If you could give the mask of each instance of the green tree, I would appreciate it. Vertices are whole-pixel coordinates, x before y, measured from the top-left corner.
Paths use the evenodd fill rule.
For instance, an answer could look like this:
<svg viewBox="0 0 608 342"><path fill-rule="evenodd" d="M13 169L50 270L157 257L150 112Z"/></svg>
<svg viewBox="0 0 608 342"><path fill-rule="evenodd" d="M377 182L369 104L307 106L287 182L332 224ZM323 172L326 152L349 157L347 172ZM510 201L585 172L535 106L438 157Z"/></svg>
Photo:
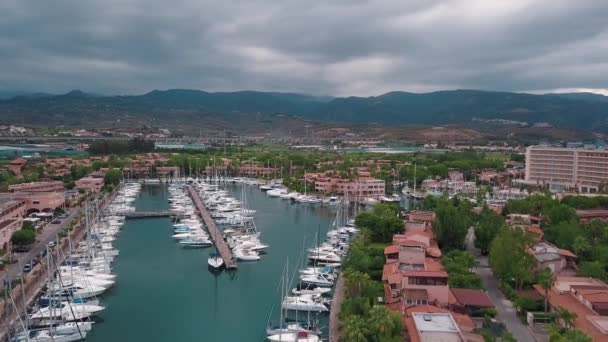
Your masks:
<svg viewBox="0 0 608 342"><path fill-rule="evenodd" d="M348 296L352 298L359 297L362 293L364 288L368 286L370 280L369 275L358 271L349 270L345 270L343 275Z"/></svg>
<svg viewBox="0 0 608 342"><path fill-rule="evenodd" d="M564 221L544 228L545 236L546 240L553 243L561 248L572 250L574 249L574 243L577 237L584 235L580 225L578 223L571 221Z"/></svg>
<svg viewBox="0 0 608 342"><path fill-rule="evenodd" d="M371 211L364 212L358 215L356 219L356 226L365 229L370 238L371 242L380 242L384 243L392 241L393 235L404 231L404 227L402 219L399 216L399 208L393 205L387 204L376 204Z"/></svg>
<svg viewBox="0 0 608 342"><path fill-rule="evenodd" d="M517 289L521 289L524 283L532 280L532 274L530 271L535 264L533 257L527 252L532 243L531 237L522 231L518 229L503 228L491 244L489 256L489 262L495 275L503 282L509 283L513 282L516 285Z"/></svg>
<svg viewBox="0 0 608 342"><path fill-rule="evenodd" d="M104 185L109 186L117 186L120 182L122 174L122 172L118 169L110 168L106 173L104 177Z"/></svg>
<svg viewBox="0 0 608 342"><path fill-rule="evenodd" d="M27 229L21 229L14 232L11 237L11 241L13 245L21 247L28 246L34 243L36 239L36 235L35 231Z"/></svg>
<svg viewBox="0 0 608 342"><path fill-rule="evenodd" d="M554 280L553 275L550 269L548 268L544 268L544 269L540 271L537 277L537 281L539 285L543 288L544 292L544 311L548 313L548 292L552 287L554 283Z"/></svg>
<svg viewBox="0 0 608 342"><path fill-rule="evenodd" d="M504 218L500 215L498 215L493 212L485 205L480 214L479 220L475 228L475 245L480 249L483 254L487 254L489 251L490 245L498 233L501 227L505 225Z"/></svg>
<svg viewBox="0 0 608 342"><path fill-rule="evenodd" d="M403 329L402 318L397 314L388 310L385 306L376 305L370 309L367 321L367 326L369 327L370 333L367 340L374 341L388 341L401 336Z"/></svg>
<svg viewBox="0 0 608 342"><path fill-rule="evenodd" d="M449 286L457 288L465 288L478 289L482 287L481 280L479 276L475 273L472 270L475 265L475 257L466 251L452 250L442 256L442 262L449 275Z"/></svg>
<svg viewBox="0 0 608 342"><path fill-rule="evenodd" d="M454 206L449 202L441 201L435 211L436 215L436 219L434 223L434 227L437 240L442 248L447 250L455 248L461 250L464 246L465 239L470 224L469 213Z"/></svg>
<svg viewBox="0 0 608 342"><path fill-rule="evenodd" d="M579 276L596 278L604 280L608 280L608 275L605 267L601 262L597 261L585 261L579 264L578 273Z"/></svg>
<svg viewBox="0 0 608 342"><path fill-rule="evenodd" d="M574 322L577 318L577 314L568 310L564 309L559 309L557 312L557 318L561 320L564 324L565 328L568 329L572 328Z"/></svg>
<svg viewBox="0 0 608 342"><path fill-rule="evenodd" d="M342 323L341 327L341 331L344 341L353 342L366 342L368 341L367 337L369 333L368 327L366 322L362 318L355 315L351 315L346 318Z"/></svg>

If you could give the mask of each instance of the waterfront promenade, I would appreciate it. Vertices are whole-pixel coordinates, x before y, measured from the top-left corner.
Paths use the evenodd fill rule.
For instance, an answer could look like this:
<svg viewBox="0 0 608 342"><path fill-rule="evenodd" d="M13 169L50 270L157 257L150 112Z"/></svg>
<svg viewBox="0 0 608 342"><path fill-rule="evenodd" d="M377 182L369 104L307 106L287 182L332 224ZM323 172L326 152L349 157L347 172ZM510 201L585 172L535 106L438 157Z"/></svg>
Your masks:
<svg viewBox="0 0 608 342"><path fill-rule="evenodd" d="M45 260L41 260L41 262L32 269L32 271L26 274L21 274L20 282L8 290L8 294L0 301L0 341L5 340L12 327L16 325L20 316L24 316L24 309L28 307L34 300L46 283L48 279L48 266ZM71 225L73 229L67 235L60 239L56 235L51 236L49 242L56 239L58 243L52 250L51 254L57 265L61 264L66 256L69 255L70 244L70 240L74 243L83 239L86 235L87 231L84 216L85 207L81 206L68 215L69 220L64 220L65 224ZM104 208L115 197L116 190L103 199L99 205L99 208ZM45 249L48 243L45 238L39 242L36 248L41 250ZM93 206L88 206L91 211Z"/></svg>
<svg viewBox="0 0 608 342"><path fill-rule="evenodd" d="M334 291L334 296L331 304L329 322L329 342L340 342L340 312L342 304L344 297L344 280L341 274L336 283Z"/></svg>
<svg viewBox="0 0 608 342"><path fill-rule="evenodd" d="M231 251L211 216L207 210L199 194L190 184L187 188L200 216L201 216L213 242L222 258L227 269L237 269L237 264L233 256Z"/></svg>

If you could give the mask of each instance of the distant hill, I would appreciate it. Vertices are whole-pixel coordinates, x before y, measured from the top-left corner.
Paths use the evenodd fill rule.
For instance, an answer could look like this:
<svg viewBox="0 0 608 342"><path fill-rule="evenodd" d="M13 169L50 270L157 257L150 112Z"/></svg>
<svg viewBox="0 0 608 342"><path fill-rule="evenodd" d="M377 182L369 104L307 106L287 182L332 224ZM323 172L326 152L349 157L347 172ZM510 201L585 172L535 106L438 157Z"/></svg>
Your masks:
<svg viewBox="0 0 608 342"><path fill-rule="evenodd" d="M375 122L392 125L405 124L456 124L467 125L474 119L500 119L526 122L530 124L545 122L560 128L608 131L608 97L594 94L552 94L538 95L519 93L466 90L442 91L427 93L392 92L372 97L343 97L339 98L319 97L290 93L246 91L232 92L207 92L198 90L175 89L162 91L155 90L143 95L125 96L101 96L75 91L62 95L20 96L0 101L0 120L22 122L23 118L28 122L44 125L63 125L74 126L123 120L136 122L140 120L159 123L186 122L203 118L214 119L230 114L272 115L289 114L312 120L354 123Z"/></svg>
<svg viewBox="0 0 608 342"><path fill-rule="evenodd" d="M545 94L551 96L555 96L574 100L578 100L594 102L601 102L608 103L608 96L606 96L599 94L584 92L579 93L559 93Z"/></svg>

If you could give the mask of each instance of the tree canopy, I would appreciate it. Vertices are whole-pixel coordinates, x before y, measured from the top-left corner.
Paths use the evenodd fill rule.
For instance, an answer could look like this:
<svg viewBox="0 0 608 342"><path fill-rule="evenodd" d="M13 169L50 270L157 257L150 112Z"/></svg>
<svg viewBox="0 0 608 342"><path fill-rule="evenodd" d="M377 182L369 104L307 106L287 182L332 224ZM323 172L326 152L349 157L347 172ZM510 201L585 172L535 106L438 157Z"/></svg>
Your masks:
<svg viewBox="0 0 608 342"><path fill-rule="evenodd" d="M436 218L434 225L435 234L438 242L441 248L446 250L453 249L463 249L465 244L465 240L471 221L469 209L463 200L456 207L452 201L440 200L435 210Z"/></svg>
<svg viewBox="0 0 608 342"><path fill-rule="evenodd" d="M517 289L521 289L524 283L533 280L533 275L530 271L536 263L533 257L527 252L532 243L531 237L526 233L519 229L503 228L490 245L489 262L495 276L499 278L502 282L515 284Z"/></svg>
<svg viewBox="0 0 608 342"><path fill-rule="evenodd" d="M370 238L371 242L382 242L384 243L392 241L393 235L404 231L404 225L402 220L399 216L399 208L396 206L388 204L378 204L374 206L372 210L364 212L358 215L356 219L356 226L365 229Z"/></svg>

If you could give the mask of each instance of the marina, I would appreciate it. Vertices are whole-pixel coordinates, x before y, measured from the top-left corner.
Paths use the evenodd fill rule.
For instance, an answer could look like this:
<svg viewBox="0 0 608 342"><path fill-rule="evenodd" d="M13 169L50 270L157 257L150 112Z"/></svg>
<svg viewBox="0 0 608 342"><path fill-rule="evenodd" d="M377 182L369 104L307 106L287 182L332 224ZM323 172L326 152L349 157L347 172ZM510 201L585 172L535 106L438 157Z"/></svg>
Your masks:
<svg viewBox="0 0 608 342"><path fill-rule="evenodd" d="M240 261L237 272L209 272L205 261L212 249L193 249L175 248L173 241L167 235L173 222L169 217L147 218L125 221L125 226L115 244L121 252L114 265L117 285L102 297L105 310L98 315L100 321L87 337L88 341L100 342L113 340L120 341L144 340L149 341L190 341L199 339L223 341L266 341L266 329L269 319L276 323L280 317L278 308L282 299L276 285L280 278L287 259L291 270L298 270L297 256L306 248L316 245L317 234L325 234L335 216L335 209L327 207L300 205L268 196L256 186L227 184L226 189L231 196L239 199L244 191L252 210L256 211L256 223L270 249L261 260L253 263ZM169 195L167 185L144 185L134 205L136 211L158 211L169 210ZM324 337L327 333L328 314L319 314L317 323Z"/></svg>

